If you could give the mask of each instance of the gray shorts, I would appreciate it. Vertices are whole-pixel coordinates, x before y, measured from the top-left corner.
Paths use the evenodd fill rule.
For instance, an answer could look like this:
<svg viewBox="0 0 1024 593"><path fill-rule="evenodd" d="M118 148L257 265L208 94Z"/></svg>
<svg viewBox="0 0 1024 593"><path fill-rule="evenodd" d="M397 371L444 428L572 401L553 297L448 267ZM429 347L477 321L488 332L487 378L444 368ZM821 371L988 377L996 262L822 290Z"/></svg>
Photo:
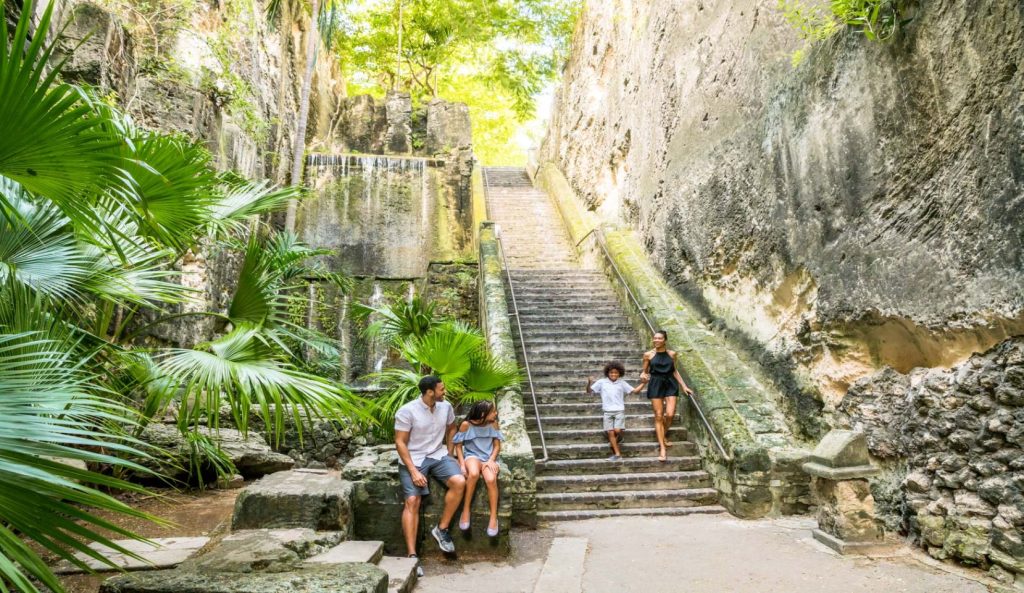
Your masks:
<svg viewBox="0 0 1024 593"><path fill-rule="evenodd" d="M428 483L421 488L414 484L409 470L403 465L399 463L399 476L404 498L429 495L429 480L431 476L445 486L448 480L455 475L461 475L461 469L457 461L448 454L439 459L424 458L422 465L417 467L418 471L428 478Z"/></svg>
<svg viewBox="0 0 1024 593"><path fill-rule="evenodd" d="M617 429L625 429L625 411L605 411L603 414L603 427L605 431L609 431Z"/></svg>

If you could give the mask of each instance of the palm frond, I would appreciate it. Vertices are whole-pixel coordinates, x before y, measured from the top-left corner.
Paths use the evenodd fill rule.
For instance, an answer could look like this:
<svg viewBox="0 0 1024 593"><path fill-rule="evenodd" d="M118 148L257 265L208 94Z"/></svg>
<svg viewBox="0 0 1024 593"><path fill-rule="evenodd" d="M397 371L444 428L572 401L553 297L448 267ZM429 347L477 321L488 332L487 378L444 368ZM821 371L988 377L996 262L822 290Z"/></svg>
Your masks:
<svg viewBox="0 0 1024 593"><path fill-rule="evenodd" d="M485 343L478 331L463 324L448 322L434 329L424 337L408 341L402 348L403 357L413 364L428 368L445 382L446 386L457 391L463 377L470 369L473 356L483 348Z"/></svg>
<svg viewBox="0 0 1024 593"><path fill-rule="evenodd" d="M126 529L98 516L93 509L154 520L95 488L96 486L127 491L142 491L138 486L76 466L74 462L118 466L148 473L143 467L118 456L147 458L134 440L109 432L112 423L131 426L135 415L108 395L94 391L92 377L84 371L77 349L62 339L49 339L45 331L12 333L6 328L0 328L0 415L0 559L0 577L24 591L38 592L32 577L53 591L64 590L37 553L23 539L33 540L52 553L85 568L73 555L78 551L110 565L110 561L86 545L96 541L129 555L135 555L112 542L101 530L131 538L140 539Z"/></svg>
<svg viewBox="0 0 1024 593"><path fill-rule="evenodd" d="M359 322L372 319L363 332L367 338L380 338L392 348L399 348L406 340L424 337L433 329L442 324L442 320L434 316L435 304L426 302L417 295L409 301L398 301L382 307L373 307L356 303L352 308L352 318Z"/></svg>
<svg viewBox="0 0 1024 593"><path fill-rule="evenodd" d="M522 372L515 363L498 360L485 350L481 350L472 357L470 368L461 378L466 391L460 396L463 401L474 398L487 399L492 399L496 391L516 385L522 380Z"/></svg>
<svg viewBox="0 0 1024 593"><path fill-rule="evenodd" d="M242 232L247 223L253 216L280 209L285 206L290 199L297 199L300 190L294 187L278 188L267 182L251 182L232 174L221 174L219 181L218 191L211 205L210 227L209 231L212 236L222 236L232 232Z"/></svg>
<svg viewBox="0 0 1024 593"><path fill-rule="evenodd" d="M365 376L375 386L382 389L377 394L369 400L369 413L376 422L375 432L379 437L386 438L393 437L395 415L400 407L421 396L418 385L421 376L416 372L405 369L392 368Z"/></svg>
<svg viewBox="0 0 1024 593"><path fill-rule="evenodd" d="M179 420L183 424L196 424L203 413L211 413L215 418L223 403L229 405L235 425L242 431L247 432L250 409L257 407L275 442L279 442L283 429L286 410L292 414L297 426L301 426L300 412L305 412L306 416L341 421L368 420L364 410L366 402L338 384L300 371L278 359L271 348L262 339L258 329L243 325L221 338L194 350L178 349L169 351L157 360L161 374L171 379L183 391Z"/></svg>
<svg viewBox="0 0 1024 593"><path fill-rule="evenodd" d="M123 178L120 171L126 164L120 150L122 143L111 133L106 120L92 105L86 94L71 85L55 83L61 67L50 68L54 44L46 44L47 35L30 35L30 30L49 31L54 6L50 3L32 29L33 1L25 2L18 25L13 32L8 31L4 20L4 34L0 35L0 134L0 175L18 182L30 191L49 197L70 217L82 222L91 222L94 217L84 196L98 193L97 189L109 187L114 180Z"/></svg>
<svg viewBox="0 0 1024 593"><path fill-rule="evenodd" d="M197 232L210 221L216 201L214 196L216 179L206 150L182 138L149 132L142 132L140 137L133 139L130 164L125 169L131 177L135 200L133 204L140 221L140 233L174 249L182 250L192 245Z"/></svg>

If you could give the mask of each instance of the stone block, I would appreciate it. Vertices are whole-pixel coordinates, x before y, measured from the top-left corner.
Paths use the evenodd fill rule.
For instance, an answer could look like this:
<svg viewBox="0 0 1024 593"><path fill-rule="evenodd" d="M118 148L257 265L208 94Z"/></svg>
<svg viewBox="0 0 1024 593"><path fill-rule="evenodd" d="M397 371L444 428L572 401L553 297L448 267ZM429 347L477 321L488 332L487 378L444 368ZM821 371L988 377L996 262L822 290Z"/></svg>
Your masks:
<svg viewBox="0 0 1024 593"><path fill-rule="evenodd" d="M353 486L350 482L340 479L337 474L315 472L308 470L294 470L270 475L245 488L236 501L232 522L232 529L284 528L299 527L323 531L341 531L346 538L351 532L353 516L352 509Z"/></svg>
<svg viewBox="0 0 1024 593"><path fill-rule="evenodd" d="M389 575L379 567L363 563L351 563L309 567L300 571L240 573L191 571L179 569L120 575L107 580L100 586L100 593L294 593L298 591L305 593L387 593Z"/></svg>
<svg viewBox="0 0 1024 593"><path fill-rule="evenodd" d="M343 534L337 531L317 532L307 528L286 529L257 529L236 531L223 539L210 552L186 562L180 568L190 571L246 573L261 571L277 572L294 569L304 560L327 551L341 542Z"/></svg>
<svg viewBox="0 0 1024 593"><path fill-rule="evenodd" d="M410 138L411 130L412 102L411 97L407 92L389 91L385 98L385 109L387 126L385 134L385 153L390 154L404 154L410 152L412 147Z"/></svg>
<svg viewBox="0 0 1024 593"><path fill-rule="evenodd" d="M307 559L305 563L320 564L335 564L351 562L365 562L375 564L380 560L383 554L383 543L379 541L345 541L322 553Z"/></svg>
<svg viewBox="0 0 1024 593"><path fill-rule="evenodd" d="M820 442L811 455L809 461L803 465L804 471L813 476L835 480L867 477L877 474L878 470L871 465L865 434L860 432L841 430L831 430Z"/></svg>
<svg viewBox="0 0 1024 593"><path fill-rule="evenodd" d="M171 568L183 562L198 551L209 541L209 537L175 537L173 538L155 538L148 542L132 540L118 540L114 542L121 547L142 557L142 559L133 558L122 552L95 542L88 546L101 554L113 563L114 568L82 553L75 554L76 558L86 564L90 569L98 571L125 570L147 570ZM58 574L65 574L83 572L82 569L68 562L64 561L53 570Z"/></svg>
<svg viewBox="0 0 1024 593"><path fill-rule="evenodd" d="M847 542L881 542L883 535L875 519L874 504L868 480L844 480L839 482L822 478L814 478L812 485L818 507L817 518L820 530Z"/></svg>

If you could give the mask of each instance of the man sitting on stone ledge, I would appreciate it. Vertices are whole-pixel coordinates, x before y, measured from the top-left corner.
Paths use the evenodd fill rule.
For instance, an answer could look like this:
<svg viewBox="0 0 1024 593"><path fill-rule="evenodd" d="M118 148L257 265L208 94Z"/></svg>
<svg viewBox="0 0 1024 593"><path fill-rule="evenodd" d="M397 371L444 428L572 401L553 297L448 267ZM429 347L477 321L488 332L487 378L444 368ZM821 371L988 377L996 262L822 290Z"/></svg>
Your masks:
<svg viewBox="0 0 1024 593"><path fill-rule="evenodd" d="M448 530L451 520L462 498L465 482L460 466L452 456L453 446L452 438L457 429L452 405L445 401L445 386L436 376L426 376L419 381L421 397L400 407L395 416L395 443L400 460L399 475L405 502L402 517L402 526L409 556L416 557L416 538L418 531L421 496L429 494L428 478L433 477L447 487L443 512L437 525L430 532L444 553L454 553L455 547Z"/></svg>

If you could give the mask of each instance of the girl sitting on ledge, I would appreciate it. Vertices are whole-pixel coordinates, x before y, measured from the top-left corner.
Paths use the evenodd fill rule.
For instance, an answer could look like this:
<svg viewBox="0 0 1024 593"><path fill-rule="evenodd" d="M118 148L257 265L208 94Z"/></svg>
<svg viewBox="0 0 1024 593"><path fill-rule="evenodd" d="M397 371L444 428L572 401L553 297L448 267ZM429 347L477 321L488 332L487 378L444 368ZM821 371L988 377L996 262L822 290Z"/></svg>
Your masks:
<svg viewBox="0 0 1024 593"><path fill-rule="evenodd" d="M463 531L470 530L470 514L472 498L479 478L482 474L488 491L490 510L490 518L486 534L493 538L499 531L497 514L499 498L497 478L499 471L497 461L503 437L498 427L496 406L492 401L481 401L473 405L460 427L453 440L458 461L466 478L465 494L459 526Z"/></svg>

